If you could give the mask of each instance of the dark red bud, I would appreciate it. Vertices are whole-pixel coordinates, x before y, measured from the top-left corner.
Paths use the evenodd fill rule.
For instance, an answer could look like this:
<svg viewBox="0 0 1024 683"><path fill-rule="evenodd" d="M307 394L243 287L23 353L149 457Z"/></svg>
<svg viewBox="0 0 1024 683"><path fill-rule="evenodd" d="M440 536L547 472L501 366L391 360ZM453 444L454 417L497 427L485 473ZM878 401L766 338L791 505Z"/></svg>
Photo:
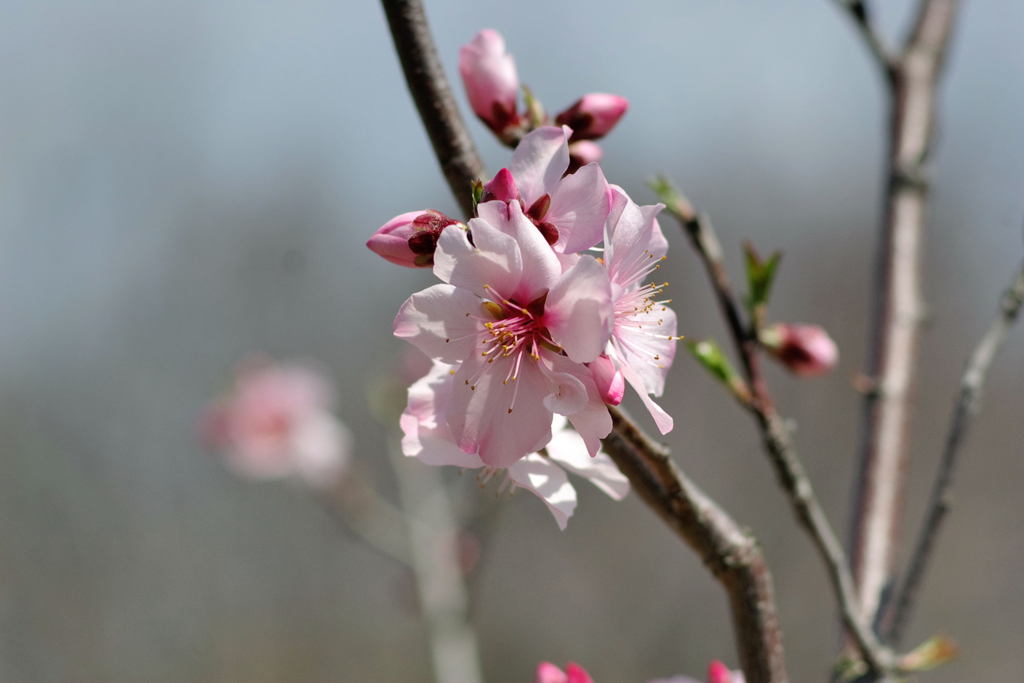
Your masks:
<svg viewBox="0 0 1024 683"><path fill-rule="evenodd" d="M555 225L549 222L543 222L537 225L537 226L543 236L549 245L552 245L556 243L559 237L559 233Z"/></svg>
<svg viewBox="0 0 1024 683"><path fill-rule="evenodd" d="M545 194L537 199L526 211L527 216L536 223L538 223L543 220L551 205L551 198L549 194Z"/></svg>

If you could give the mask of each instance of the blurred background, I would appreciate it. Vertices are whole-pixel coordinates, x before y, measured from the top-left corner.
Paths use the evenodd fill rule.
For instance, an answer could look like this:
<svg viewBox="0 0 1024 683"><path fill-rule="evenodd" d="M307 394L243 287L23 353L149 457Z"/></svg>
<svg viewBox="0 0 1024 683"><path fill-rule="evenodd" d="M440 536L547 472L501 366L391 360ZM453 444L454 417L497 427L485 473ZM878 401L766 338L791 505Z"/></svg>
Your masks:
<svg viewBox="0 0 1024 683"><path fill-rule="evenodd" d="M370 416L366 388L395 370L403 346L389 334L392 317L407 294L430 283L430 273L395 268L365 250L366 237L394 214L429 207L457 214L406 91L377 2L194 0L5 0L0 35L0 338L0 680L18 683L224 681L430 681L427 650L404 570L348 539L300 486L240 481L201 446L195 424L205 402L228 387L236 361L251 351L320 360L340 385L339 415L353 428L360 467L391 491L385 444L398 425L382 426ZM654 201L644 182L664 171L715 221L738 279L741 239L786 252L773 303L774 319L822 323L841 345L841 366L826 378L800 381L771 370L782 411L798 421L798 444L835 525L845 533L860 402L850 383L865 354L867 297L880 200L885 111L879 78L849 22L827 0L581 2L427 2L443 59L454 77L458 47L484 26L503 31L523 79L553 112L589 91L628 96L632 109L604 144L606 174L644 204ZM599 683L631 682L676 673L700 674L712 657L736 664L724 595L696 560L633 495L618 504L582 483L580 505L566 532L559 532L542 503L525 493L504 501L474 583L476 619L487 678L495 683L528 682L539 659L582 662ZM944 83L925 267L928 318L914 421L909 523L919 520L964 359L994 314L996 300L1024 254L1024 51L1018 37L1024 6L1012 0L965 3ZM907 642L946 632L961 644L962 656L928 681L1014 681L1023 667L1024 437L1024 330L1017 329L996 365L956 483L956 500ZM677 418L669 442L682 466L758 535L773 566L793 681L823 680L837 643L833 603L819 564L774 484L751 423L687 356L679 354L663 403ZM672 247L666 269L682 333L691 337L724 336L695 257L666 221ZM902 32L910 2L878 3L882 28L893 41ZM474 119L469 124L492 172L508 155ZM467 492L489 504L495 495L466 478Z"/></svg>

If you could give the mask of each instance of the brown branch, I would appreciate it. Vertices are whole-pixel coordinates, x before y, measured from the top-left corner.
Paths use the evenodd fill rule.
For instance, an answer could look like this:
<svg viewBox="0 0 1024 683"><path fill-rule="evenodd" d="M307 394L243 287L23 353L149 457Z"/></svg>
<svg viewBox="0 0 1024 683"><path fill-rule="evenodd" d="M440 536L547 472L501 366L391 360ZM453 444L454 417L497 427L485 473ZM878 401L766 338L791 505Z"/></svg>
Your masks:
<svg viewBox="0 0 1024 683"><path fill-rule="evenodd" d="M728 595L742 668L748 682L787 682L782 642L782 634L775 608L771 575L757 541L680 471L662 447L652 441L618 409L612 408L614 431L603 441L603 448L630 480L632 487L678 536L697 553Z"/></svg>
<svg viewBox="0 0 1024 683"><path fill-rule="evenodd" d="M466 217L472 216L473 210L471 182L484 176L484 167L457 107L430 32L422 2L418 0L382 0L397 54L400 60L407 85L418 110L446 179Z"/></svg>
<svg viewBox="0 0 1024 683"><path fill-rule="evenodd" d="M907 39L902 53L892 62L893 76L890 82L891 108L888 168L889 181L877 255L867 370L872 388L865 397L854 511L852 541L853 568L860 596L862 617L873 621L892 580L895 551L900 535L900 521L908 455L907 428L916 370L919 330L922 314L920 272L925 205L928 185L925 164L934 136L937 87L959 0L921 0L915 25Z"/></svg>
<svg viewBox="0 0 1024 683"><path fill-rule="evenodd" d="M859 615L856 590L843 547L822 508L794 446L786 422L775 409L759 364L759 345L755 326L744 324L740 306L730 284L722 258L720 244L708 217L697 213L686 199L664 182L661 186L669 191L660 192L669 211L679 222L703 264L724 317L737 354L740 358L751 392L749 400L740 399L741 404L750 411L757 425L765 452L801 526L806 530L825 566L845 625L854 638L867 666L875 672L887 672L893 665L891 653L879 642L866 619Z"/></svg>
<svg viewBox="0 0 1024 683"><path fill-rule="evenodd" d="M925 518L918 536L906 575L881 626L889 641L898 644L901 639L934 548L935 541L952 503L951 492L956 465L971 418L978 408L979 399L989 369L996 355L1004 343L1011 327L1017 319L1024 304L1024 265L1013 283L1004 294L999 312L972 353L967 363L953 411L940 465L933 485Z"/></svg>
<svg viewBox="0 0 1024 683"><path fill-rule="evenodd" d="M604 443L609 453L643 499L698 553L722 584L729 597L741 664L749 683L787 683L780 628L776 614L770 573L756 542L719 507L679 472L661 447L647 437L618 410L612 409L614 429ZM452 190L466 209L471 181L481 175L483 167L450 96L450 89L435 52L421 0L382 0L405 76Z"/></svg>

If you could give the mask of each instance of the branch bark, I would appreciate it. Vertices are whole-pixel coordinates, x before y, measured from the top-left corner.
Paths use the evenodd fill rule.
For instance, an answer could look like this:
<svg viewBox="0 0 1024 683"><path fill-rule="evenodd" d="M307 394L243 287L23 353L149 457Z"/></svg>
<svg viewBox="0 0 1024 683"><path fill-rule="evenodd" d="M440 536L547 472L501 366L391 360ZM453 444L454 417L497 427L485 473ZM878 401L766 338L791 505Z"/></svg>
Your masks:
<svg viewBox="0 0 1024 683"><path fill-rule="evenodd" d="M694 548L725 589L729 597L741 665L749 683L787 683L781 632L776 612L770 573L757 543L720 508L681 473L660 446L648 438L618 410L612 409L614 430L604 441L607 450L646 503L685 541ZM483 167L452 99L451 92L435 51L421 0L382 0L406 80L450 186L469 216L471 212L470 182L483 174Z"/></svg>
<svg viewBox="0 0 1024 683"><path fill-rule="evenodd" d="M916 370L919 330L922 316L920 264L928 182L925 165L934 136L937 87L958 6L958 0L921 0L914 26L900 55L892 61L891 100L888 164L888 187L876 261L871 327L866 375L871 379L871 390L865 396L852 534L852 559L861 604L860 617L873 621L892 580L895 552L900 536L900 522L908 456L907 428Z"/></svg>
<svg viewBox="0 0 1024 683"><path fill-rule="evenodd" d="M484 166L462 119L446 77L427 22L422 2L418 0L381 0L407 85L432 144L435 155L452 192L467 218L473 215L473 207L471 182L484 176Z"/></svg>
<svg viewBox="0 0 1024 683"><path fill-rule="evenodd" d="M971 418L978 408L979 399L991 364L1004 343L1011 327L1017 319L1024 304L1024 265L1013 283L1004 293L999 312L969 358L954 407L940 465L931 493L924 522L918 536L906 575L882 625L884 633L890 642L898 644L901 640L929 561L933 554L934 545L943 522L951 506L951 490L958 458Z"/></svg>
<svg viewBox="0 0 1024 683"><path fill-rule="evenodd" d="M603 441L603 448L627 477L639 495L685 543L697 553L728 595L741 664L747 681L781 683L787 680L782 643L782 632L775 609L772 579L762 552L755 539L680 471L663 447L655 443L618 409L612 407L613 433Z"/></svg>

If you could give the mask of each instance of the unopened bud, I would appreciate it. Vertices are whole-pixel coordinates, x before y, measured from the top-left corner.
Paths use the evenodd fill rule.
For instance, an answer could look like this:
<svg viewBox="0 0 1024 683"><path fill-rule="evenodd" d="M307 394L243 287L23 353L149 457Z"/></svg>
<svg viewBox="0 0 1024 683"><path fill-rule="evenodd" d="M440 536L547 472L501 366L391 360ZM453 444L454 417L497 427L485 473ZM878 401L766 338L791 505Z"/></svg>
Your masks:
<svg viewBox="0 0 1024 683"><path fill-rule="evenodd" d="M433 256L440 235L444 228L459 222L436 210L427 210L404 213L392 219L376 231L367 243L367 247L388 261L404 267L430 267L433 263Z"/></svg>
<svg viewBox="0 0 1024 683"><path fill-rule="evenodd" d="M601 354L593 361L588 364L590 370L603 401L609 405L619 405L623 399L625 388L624 376L615 366L614 362L605 354Z"/></svg>
<svg viewBox="0 0 1024 683"><path fill-rule="evenodd" d="M569 148L570 161L565 175L573 173L586 164L599 162L603 156L603 150L597 143L587 140L580 140L569 144Z"/></svg>
<svg viewBox="0 0 1024 683"><path fill-rule="evenodd" d="M601 138L610 132L628 109L628 101L621 96L602 93L591 93L583 96L567 109L558 114L555 121L559 125L567 125L573 129L572 140L589 140Z"/></svg>
<svg viewBox="0 0 1024 683"><path fill-rule="evenodd" d="M460 48L459 57L459 69L471 107L480 119L497 135L502 136L508 128L519 124L519 117L516 107L519 84L515 62L507 52L504 39L496 30L483 29L470 42Z"/></svg>
<svg viewBox="0 0 1024 683"><path fill-rule="evenodd" d="M483 194L481 198L481 203L492 200L513 201L520 195L511 172L506 168L502 168L490 182L486 183L483 187Z"/></svg>
<svg viewBox="0 0 1024 683"><path fill-rule="evenodd" d="M826 373L834 367L838 359L838 350L835 343L821 326L806 324L792 324L780 323L765 329L761 334L761 343L777 360L793 373L804 376L812 376Z"/></svg>

